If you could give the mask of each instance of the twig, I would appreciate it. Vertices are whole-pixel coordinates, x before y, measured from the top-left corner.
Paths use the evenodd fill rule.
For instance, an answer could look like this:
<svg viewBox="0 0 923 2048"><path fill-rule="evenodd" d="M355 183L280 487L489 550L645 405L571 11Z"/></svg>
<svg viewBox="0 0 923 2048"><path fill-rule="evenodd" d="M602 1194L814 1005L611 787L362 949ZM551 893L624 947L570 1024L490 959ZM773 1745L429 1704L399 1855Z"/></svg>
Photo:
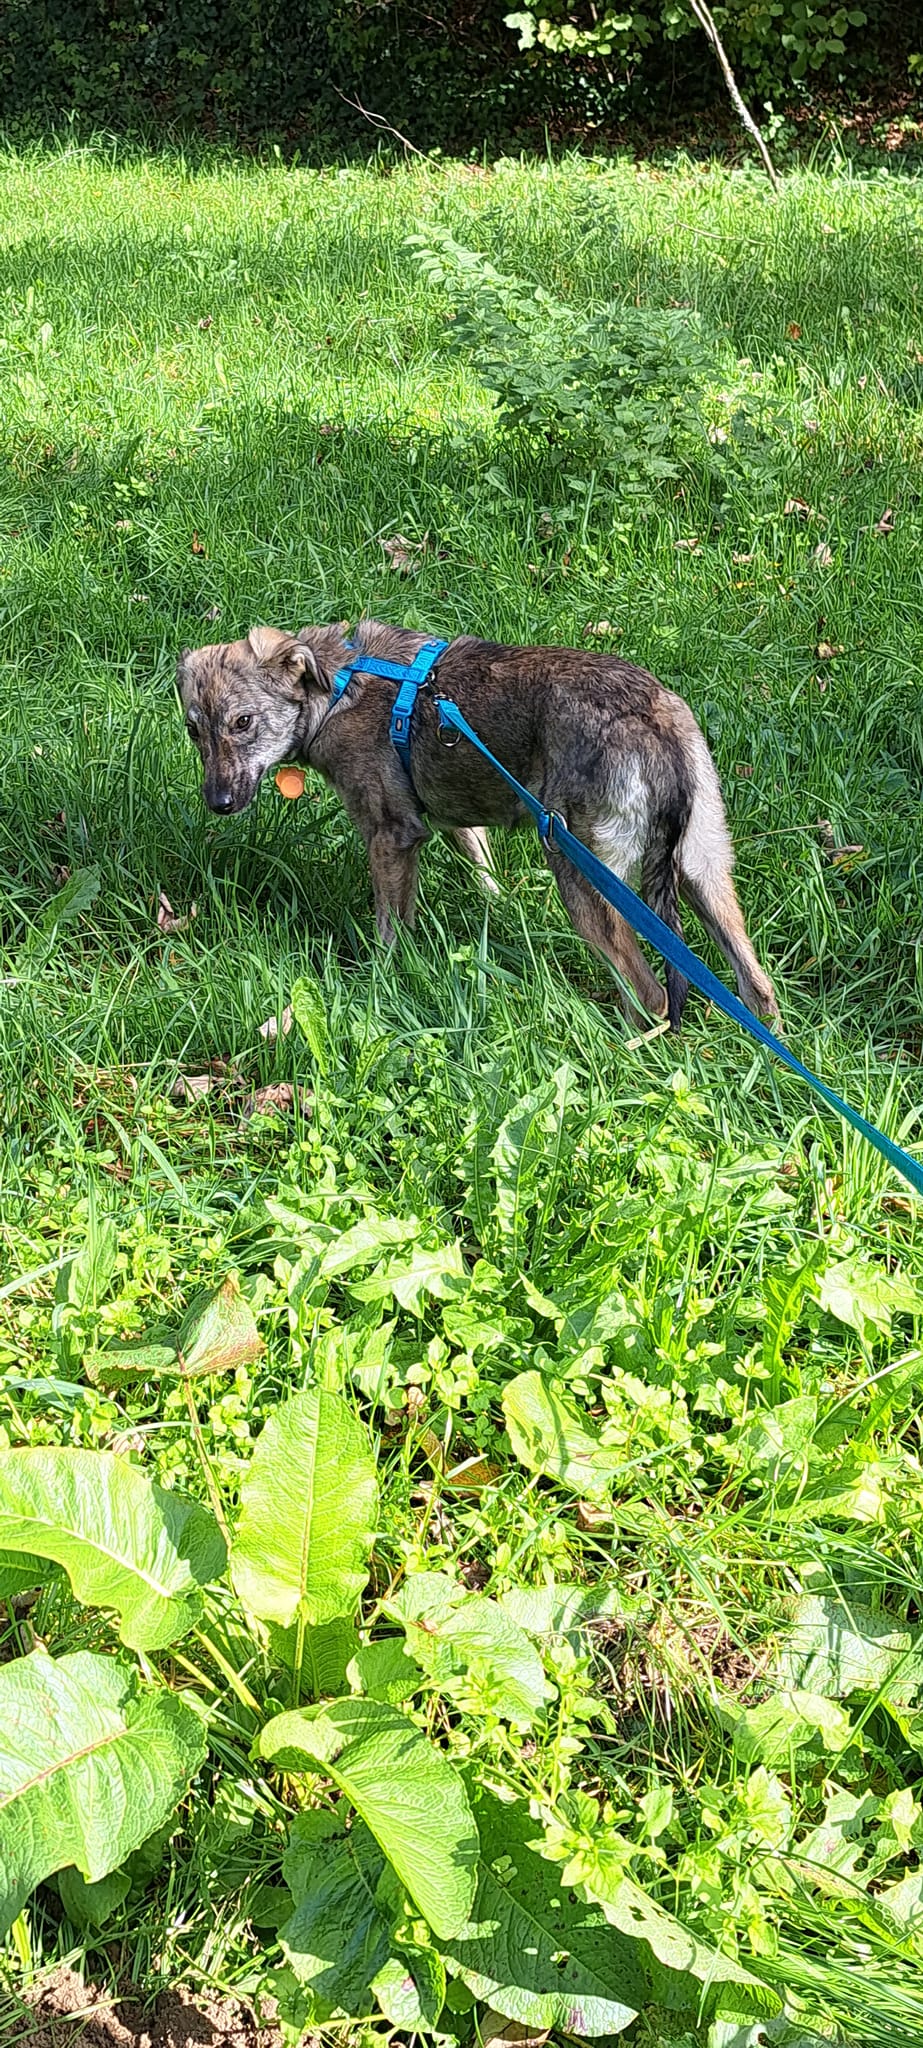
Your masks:
<svg viewBox="0 0 923 2048"><path fill-rule="evenodd" d="M431 162L431 158L414 144L383 117L364 107L358 98L352 99L338 88L333 87L339 98L371 124L395 137L405 149L416 155L426 162Z"/></svg>
<svg viewBox="0 0 923 2048"><path fill-rule="evenodd" d="M738 87L712 15L704 0L689 0L691 11L708 38L715 52L722 70L731 100L743 125L754 141L759 152L774 192L778 196L781 191L781 186L761 131L746 106Z"/></svg>

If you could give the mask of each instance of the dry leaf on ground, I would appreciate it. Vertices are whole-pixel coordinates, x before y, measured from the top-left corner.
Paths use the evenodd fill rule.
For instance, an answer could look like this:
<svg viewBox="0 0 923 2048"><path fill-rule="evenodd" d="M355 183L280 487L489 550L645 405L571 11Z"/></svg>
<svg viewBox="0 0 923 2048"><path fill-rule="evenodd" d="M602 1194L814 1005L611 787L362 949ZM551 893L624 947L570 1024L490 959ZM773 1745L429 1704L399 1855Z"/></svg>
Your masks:
<svg viewBox="0 0 923 2048"><path fill-rule="evenodd" d="M191 1102L204 1098L214 1085L215 1077L209 1073L188 1076L184 1075L178 1076L171 1089L172 1100L183 1102Z"/></svg>
<svg viewBox="0 0 923 2048"><path fill-rule="evenodd" d="M816 822L824 852L832 864L845 869L850 867L860 860L865 858L865 847L859 843L837 844L831 821L820 817Z"/></svg>
<svg viewBox="0 0 923 2048"><path fill-rule="evenodd" d="M602 620L597 622L588 624L584 627L584 638L601 638L613 635L616 630L610 621Z"/></svg>
<svg viewBox="0 0 923 2048"><path fill-rule="evenodd" d="M578 1528L586 1533L612 1523L613 1511L611 1507L606 1507L586 1501L578 1501L575 1520Z"/></svg>
<svg viewBox="0 0 923 2048"><path fill-rule="evenodd" d="M409 575L417 573L422 565L423 556L429 551L429 536L427 532L419 542L413 542L398 534L382 541L383 552L388 556L391 569L403 575Z"/></svg>
<svg viewBox="0 0 923 2048"><path fill-rule="evenodd" d="M895 522L895 514L892 508L887 508L873 529L876 533L888 535L894 530Z"/></svg>
<svg viewBox="0 0 923 2048"><path fill-rule="evenodd" d="M279 1036L286 1037L292 1029L293 1017L291 1007L286 1005L280 1017L274 1015L267 1018L259 1028L259 1035L270 1042L275 1041Z"/></svg>
<svg viewBox="0 0 923 2048"><path fill-rule="evenodd" d="M200 539L198 532L194 531L192 536L191 545L191 550L194 555L204 557L207 553L206 547Z"/></svg>
<svg viewBox="0 0 923 2048"><path fill-rule="evenodd" d="M826 660L834 659L843 653L845 648L840 644L821 640L816 646L816 654L819 659Z"/></svg>
<svg viewBox="0 0 923 2048"><path fill-rule="evenodd" d="M157 924L160 931L167 937L184 931L197 913L197 907L194 901L191 905L188 916L176 914L164 891L160 890L158 894Z"/></svg>
<svg viewBox="0 0 923 2048"><path fill-rule="evenodd" d="M257 1114L270 1115L275 1112L284 1115L291 1114L295 1106L296 1096L303 1114L308 1114L313 1102L313 1095L307 1088L296 1089L294 1084L285 1081L266 1085L255 1090L244 1104L243 1115L247 1119Z"/></svg>
<svg viewBox="0 0 923 2048"><path fill-rule="evenodd" d="M831 566L833 560L832 551L826 542L820 542L813 551L813 559L818 568L826 568Z"/></svg>
<svg viewBox="0 0 923 2048"><path fill-rule="evenodd" d="M785 502L783 510L785 516L796 516L806 519L816 516L813 508L808 505L806 501L798 497L790 497Z"/></svg>
<svg viewBox="0 0 923 2048"><path fill-rule="evenodd" d="M684 550L696 554L701 553L701 544L697 536L677 540L674 544L675 550Z"/></svg>
<svg viewBox="0 0 923 2048"><path fill-rule="evenodd" d="M478 2030L482 2048L542 2048L549 2037L549 2029L538 2029L527 2024L514 2021L489 2008L483 2016Z"/></svg>

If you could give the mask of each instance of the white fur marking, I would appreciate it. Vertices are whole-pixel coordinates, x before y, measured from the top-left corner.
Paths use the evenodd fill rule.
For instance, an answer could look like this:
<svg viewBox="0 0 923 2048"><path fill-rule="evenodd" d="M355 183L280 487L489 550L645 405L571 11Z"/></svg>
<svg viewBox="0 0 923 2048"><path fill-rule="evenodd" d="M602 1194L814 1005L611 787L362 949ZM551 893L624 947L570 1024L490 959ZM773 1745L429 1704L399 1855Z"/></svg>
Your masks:
<svg viewBox="0 0 923 2048"><path fill-rule="evenodd" d="M619 804L608 816L595 819L592 829L592 850L624 880L629 880L639 865L647 841L649 801L648 793L637 763L626 763L620 775Z"/></svg>

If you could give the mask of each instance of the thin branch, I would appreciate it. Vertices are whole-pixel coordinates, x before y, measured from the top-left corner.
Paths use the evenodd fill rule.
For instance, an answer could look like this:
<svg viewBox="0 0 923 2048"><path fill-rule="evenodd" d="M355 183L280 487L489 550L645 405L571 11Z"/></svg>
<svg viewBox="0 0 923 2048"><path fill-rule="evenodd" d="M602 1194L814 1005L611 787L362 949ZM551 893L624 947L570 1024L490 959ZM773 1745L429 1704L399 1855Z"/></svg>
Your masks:
<svg viewBox="0 0 923 2048"><path fill-rule="evenodd" d="M780 182L761 131L745 104L738 87L712 15L704 0L689 0L691 11L712 45L722 70L731 100L741 122L756 144L774 192L778 196L781 191Z"/></svg>
<svg viewBox="0 0 923 2048"><path fill-rule="evenodd" d="M373 126L394 136L404 148L427 162L431 162L431 158L414 144L383 117L364 107L358 98L353 99L334 86L334 90L344 103L358 113Z"/></svg>

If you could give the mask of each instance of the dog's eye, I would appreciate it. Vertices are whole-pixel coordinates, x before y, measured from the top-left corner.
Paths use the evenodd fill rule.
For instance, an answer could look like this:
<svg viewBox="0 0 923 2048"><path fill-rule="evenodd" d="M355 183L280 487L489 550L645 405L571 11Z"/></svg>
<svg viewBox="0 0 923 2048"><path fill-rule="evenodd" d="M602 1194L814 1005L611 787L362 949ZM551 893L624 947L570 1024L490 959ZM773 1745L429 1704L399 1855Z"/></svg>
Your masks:
<svg viewBox="0 0 923 2048"><path fill-rule="evenodd" d="M198 726L196 721L191 718L186 718L186 729L189 736L192 741L196 741L198 737Z"/></svg>
<svg viewBox="0 0 923 2048"><path fill-rule="evenodd" d="M252 714L243 714L235 719L234 726L234 730L238 733L244 733L249 731L253 724L253 718Z"/></svg>

